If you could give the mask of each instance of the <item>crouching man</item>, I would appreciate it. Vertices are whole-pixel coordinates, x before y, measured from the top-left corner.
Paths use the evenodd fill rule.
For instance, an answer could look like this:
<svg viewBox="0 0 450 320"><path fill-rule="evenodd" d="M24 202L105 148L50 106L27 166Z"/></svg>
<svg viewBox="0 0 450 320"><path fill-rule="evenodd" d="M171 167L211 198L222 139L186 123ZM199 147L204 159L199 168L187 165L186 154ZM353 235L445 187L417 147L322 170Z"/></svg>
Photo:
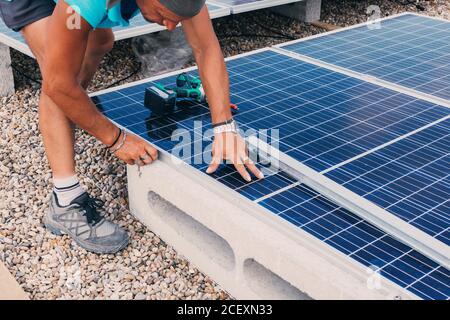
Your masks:
<svg viewBox="0 0 450 320"><path fill-rule="evenodd" d="M54 184L49 211L44 218L44 225L56 234L69 234L82 248L97 253L115 253L128 245L129 237L125 231L99 214L104 203L92 197L81 187L75 172L74 149L74 125L78 126L99 140L120 159L131 165L148 165L157 160L158 155L156 149L143 139L119 128L99 112L87 94L86 89L104 55L113 47L114 37L111 28L119 25L126 26L131 18L140 12L146 20L162 25L171 30L181 23L187 39L193 50L211 110L212 122L218 126L213 142L213 159L207 171L212 174L224 158L231 161L245 180L251 180L248 170L259 178L264 177L248 156L244 140L236 131L230 110L229 81L225 63L204 0L60 0L55 3L51 0L0 0L0 9L5 23L14 30L22 33L39 64L43 77L43 88L39 108L39 122L47 157L51 166ZM74 14L80 26L73 27Z"/></svg>

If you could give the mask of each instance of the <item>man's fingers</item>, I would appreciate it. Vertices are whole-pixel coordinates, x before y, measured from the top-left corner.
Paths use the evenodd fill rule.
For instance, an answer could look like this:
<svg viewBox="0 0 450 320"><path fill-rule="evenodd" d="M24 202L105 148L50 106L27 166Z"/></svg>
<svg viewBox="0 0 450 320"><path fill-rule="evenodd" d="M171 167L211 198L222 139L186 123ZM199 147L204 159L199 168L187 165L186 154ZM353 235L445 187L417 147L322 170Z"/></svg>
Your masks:
<svg viewBox="0 0 450 320"><path fill-rule="evenodd" d="M143 165L148 165L152 163L153 161L151 157L147 154L144 154L146 155L140 157L140 161L144 162L143 163Z"/></svg>
<svg viewBox="0 0 450 320"><path fill-rule="evenodd" d="M143 166L146 164L141 160L136 160L135 163L137 166Z"/></svg>
<svg viewBox="0 0 450 320"><path fill-rule="evenodd" d="M252 181L251 180L250 174L247 171L242 161L238 161L238 159L234 159L237 161L233 161L233 163L236 169L241 176L248 182Z"/></svg>
<svg viewBox="0 0 450 320"><path fill-rule="evenodd" d="M158 159L158 153L157 149L156 149L152 147L148 144L146 144L145 149L147 153L152 159L152 161L154 161Z"/></svg>
<svg viewBox="0 0 450 320"><path fill-rule="evenodd" d="M245 157L243 160L244 163L247 168L259 179L263 179L264 177L263 173L257 168L255 164L249 157Z"/></svg>
<svg viewBox="0 0 450 320"><path fill-rule="evenodd" d="M147 144L144 145L144 150L145 152L139 156L139 161L143 162L142 163L141 165L146 165L150 164L155 161L158 157L158 153L156 149Z"/></svg>
<svg viewBox="0 0 450 320"><path fill-rule="evenodd" d="M220 165L221 161L221 156L219 155L214 155L210 164L206 171L207 174L211 174L211 173L215 172Z"/></svg>
<svg viewBox="0 0 450 320"><path fill-rule="evenodd" d="M144 165L147 165L152 163L153 162L153 158L147 153L149 152L145 152L144 154L139 157L140 161L142 161Z"/></svg>

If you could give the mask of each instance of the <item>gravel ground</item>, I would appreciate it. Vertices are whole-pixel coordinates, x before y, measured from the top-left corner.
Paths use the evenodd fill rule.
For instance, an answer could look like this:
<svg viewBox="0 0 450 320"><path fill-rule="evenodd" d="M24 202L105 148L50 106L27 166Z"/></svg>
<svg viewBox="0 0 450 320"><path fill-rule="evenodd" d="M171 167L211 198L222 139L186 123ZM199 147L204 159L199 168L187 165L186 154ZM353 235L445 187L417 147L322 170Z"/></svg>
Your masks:
<svg viewBox="0 0 450 320"><path fill-rule="evenodd" d="M361 23L367 21L366 9L371 5L375 5L379 7L381 16L387 16L407 11L419 13L446 19L450 19L450 1L446 0L432 0L428 1L414 0L359 0L322 0L323 2L322 15L321 20L325 22L342 26L349 26L357 23Z"/></svg>
<svg viewBox="0 0 450 320"><path fill-rule="evenodd" d="M67 237L54 237L42 227L41 220L49 199L51 173L44 152L38 129L37 108L40 86L15 72L17 95L1 99L0 118L0 147L2 151L0 155L0 257L32 299L89 299L93 298L138 299L229 299L229 295L130 215L127 202L125 165L117 161L94 139L81 131L77 131L77 169L83 185L95 196L106 202L106 214L128 230L132 240L129 248L116 255L94 255L79 248ZM216 20L214 24L225 55L228 56L325 31L315 27L277 16L265 10ZM402 5L409 1L368 0L356 1L323 0L323 21L344 26L366 21L365 11L369 4L379 5L383 16L405 11L417 11L416 5ZM111 53L105 58L89 90L94 91L104 88L127 76L139 67L139 62L132 50L130 40L117 42ZM426 14L450 19L450 1L418 1ZM36 63L31 59L13 50L13 65L35 79L41 78ZM143 72L138 72L126 81L134 81L149 75Z"/></svg>
<svg viewBox="0 0 450 320"><path fill-rule="evenodd" d="M107 216L113 218L128 231L131 237L131 244L127 249L116 255L95 255L79 248L66 236L57 237L46 231L40 222L49 199L51 187L48 183L50 172L45 156L37 125L37 114L38 92L23 88L17 96L1 99L0 122L2 130L0 134L0 219L0 258L12 272L24 289L35 299L89 299L94 298L135 299L225 299L229 296L219 289L209 278L202 274L129 214L126 193L126 168L109 154L92 137L77 131L76 159L78 164L77 170L83 185L89 189L92 195L104 201Z"/></svg>

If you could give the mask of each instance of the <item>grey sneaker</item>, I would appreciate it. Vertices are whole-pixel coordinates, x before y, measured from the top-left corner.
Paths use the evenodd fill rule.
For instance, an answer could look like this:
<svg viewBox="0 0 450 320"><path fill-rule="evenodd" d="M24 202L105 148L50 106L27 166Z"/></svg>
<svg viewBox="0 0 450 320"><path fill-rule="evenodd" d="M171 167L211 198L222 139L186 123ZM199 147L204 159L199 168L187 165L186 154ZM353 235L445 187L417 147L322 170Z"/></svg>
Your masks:
<svg viewBox="0 0 450 320"><path fill-rule="evenodd" d="M126 247L129 241L128 234L117 225L107 220L98 213L97 209L103 205L102 201L91 197L86 193L84 193L72 201L69 206L63 207L59 206L55 193L52 193L51 201L49 210L43 220L44 225L53 233L57 235L68 234L81 247L89 251L102 254L115 253Z"/></svg>

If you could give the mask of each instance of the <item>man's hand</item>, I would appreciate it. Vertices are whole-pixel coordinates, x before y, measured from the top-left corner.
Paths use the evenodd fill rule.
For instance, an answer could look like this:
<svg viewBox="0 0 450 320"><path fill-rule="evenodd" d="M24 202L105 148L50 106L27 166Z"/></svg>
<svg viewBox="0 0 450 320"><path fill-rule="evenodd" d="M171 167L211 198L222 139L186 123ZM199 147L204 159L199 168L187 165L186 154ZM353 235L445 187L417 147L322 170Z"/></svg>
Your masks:
<svg viewBox="0 0 450 320"><path fill-rule="evenodd" d="M247 169L255 175L259 179L265 178L263 174L260 170L258 170L253 161L249 158L247 148L244 139L238 134L229 132L225 133L215 134L212 150L213 157L211 163L206 172L209 174L215 172L224 159L231 161L239 173L246 181L250 182L251 180L250 174L248 173Z"/></svg>
<svg viewBox="0 0 450 320"><path fill-rule="evenodd" d="M212 123L220 123L232 118L230 106L229 79L223 55L209 16L207 6L205 6L198 15L188 20L182 22L185 35L193 50L195 56L203 86L205 90L212 117ZM229 133L216 134L213 145L213 157L212 162L207 171L208 174L216 171L223 159L231 161L234 165L242 177L247 181L251 181L251 178L247 170L248 169L258 178L263 178L263 174L257 169L255 165L249 157L244 139L239 135L229 132Z"/></svg>
<svg viewBox="0 0 450 320"><path fill-rule="evenodd" d="M156 149L143 139L137 136L127 132L125 140L123 146L114 154L119 158L131 166L135 164L141 166L149 164L156 160L158 157L158 153ZM121 136L116 145L121 143L122 138ZM123 131L122 135L125 133Z"/></svg>

